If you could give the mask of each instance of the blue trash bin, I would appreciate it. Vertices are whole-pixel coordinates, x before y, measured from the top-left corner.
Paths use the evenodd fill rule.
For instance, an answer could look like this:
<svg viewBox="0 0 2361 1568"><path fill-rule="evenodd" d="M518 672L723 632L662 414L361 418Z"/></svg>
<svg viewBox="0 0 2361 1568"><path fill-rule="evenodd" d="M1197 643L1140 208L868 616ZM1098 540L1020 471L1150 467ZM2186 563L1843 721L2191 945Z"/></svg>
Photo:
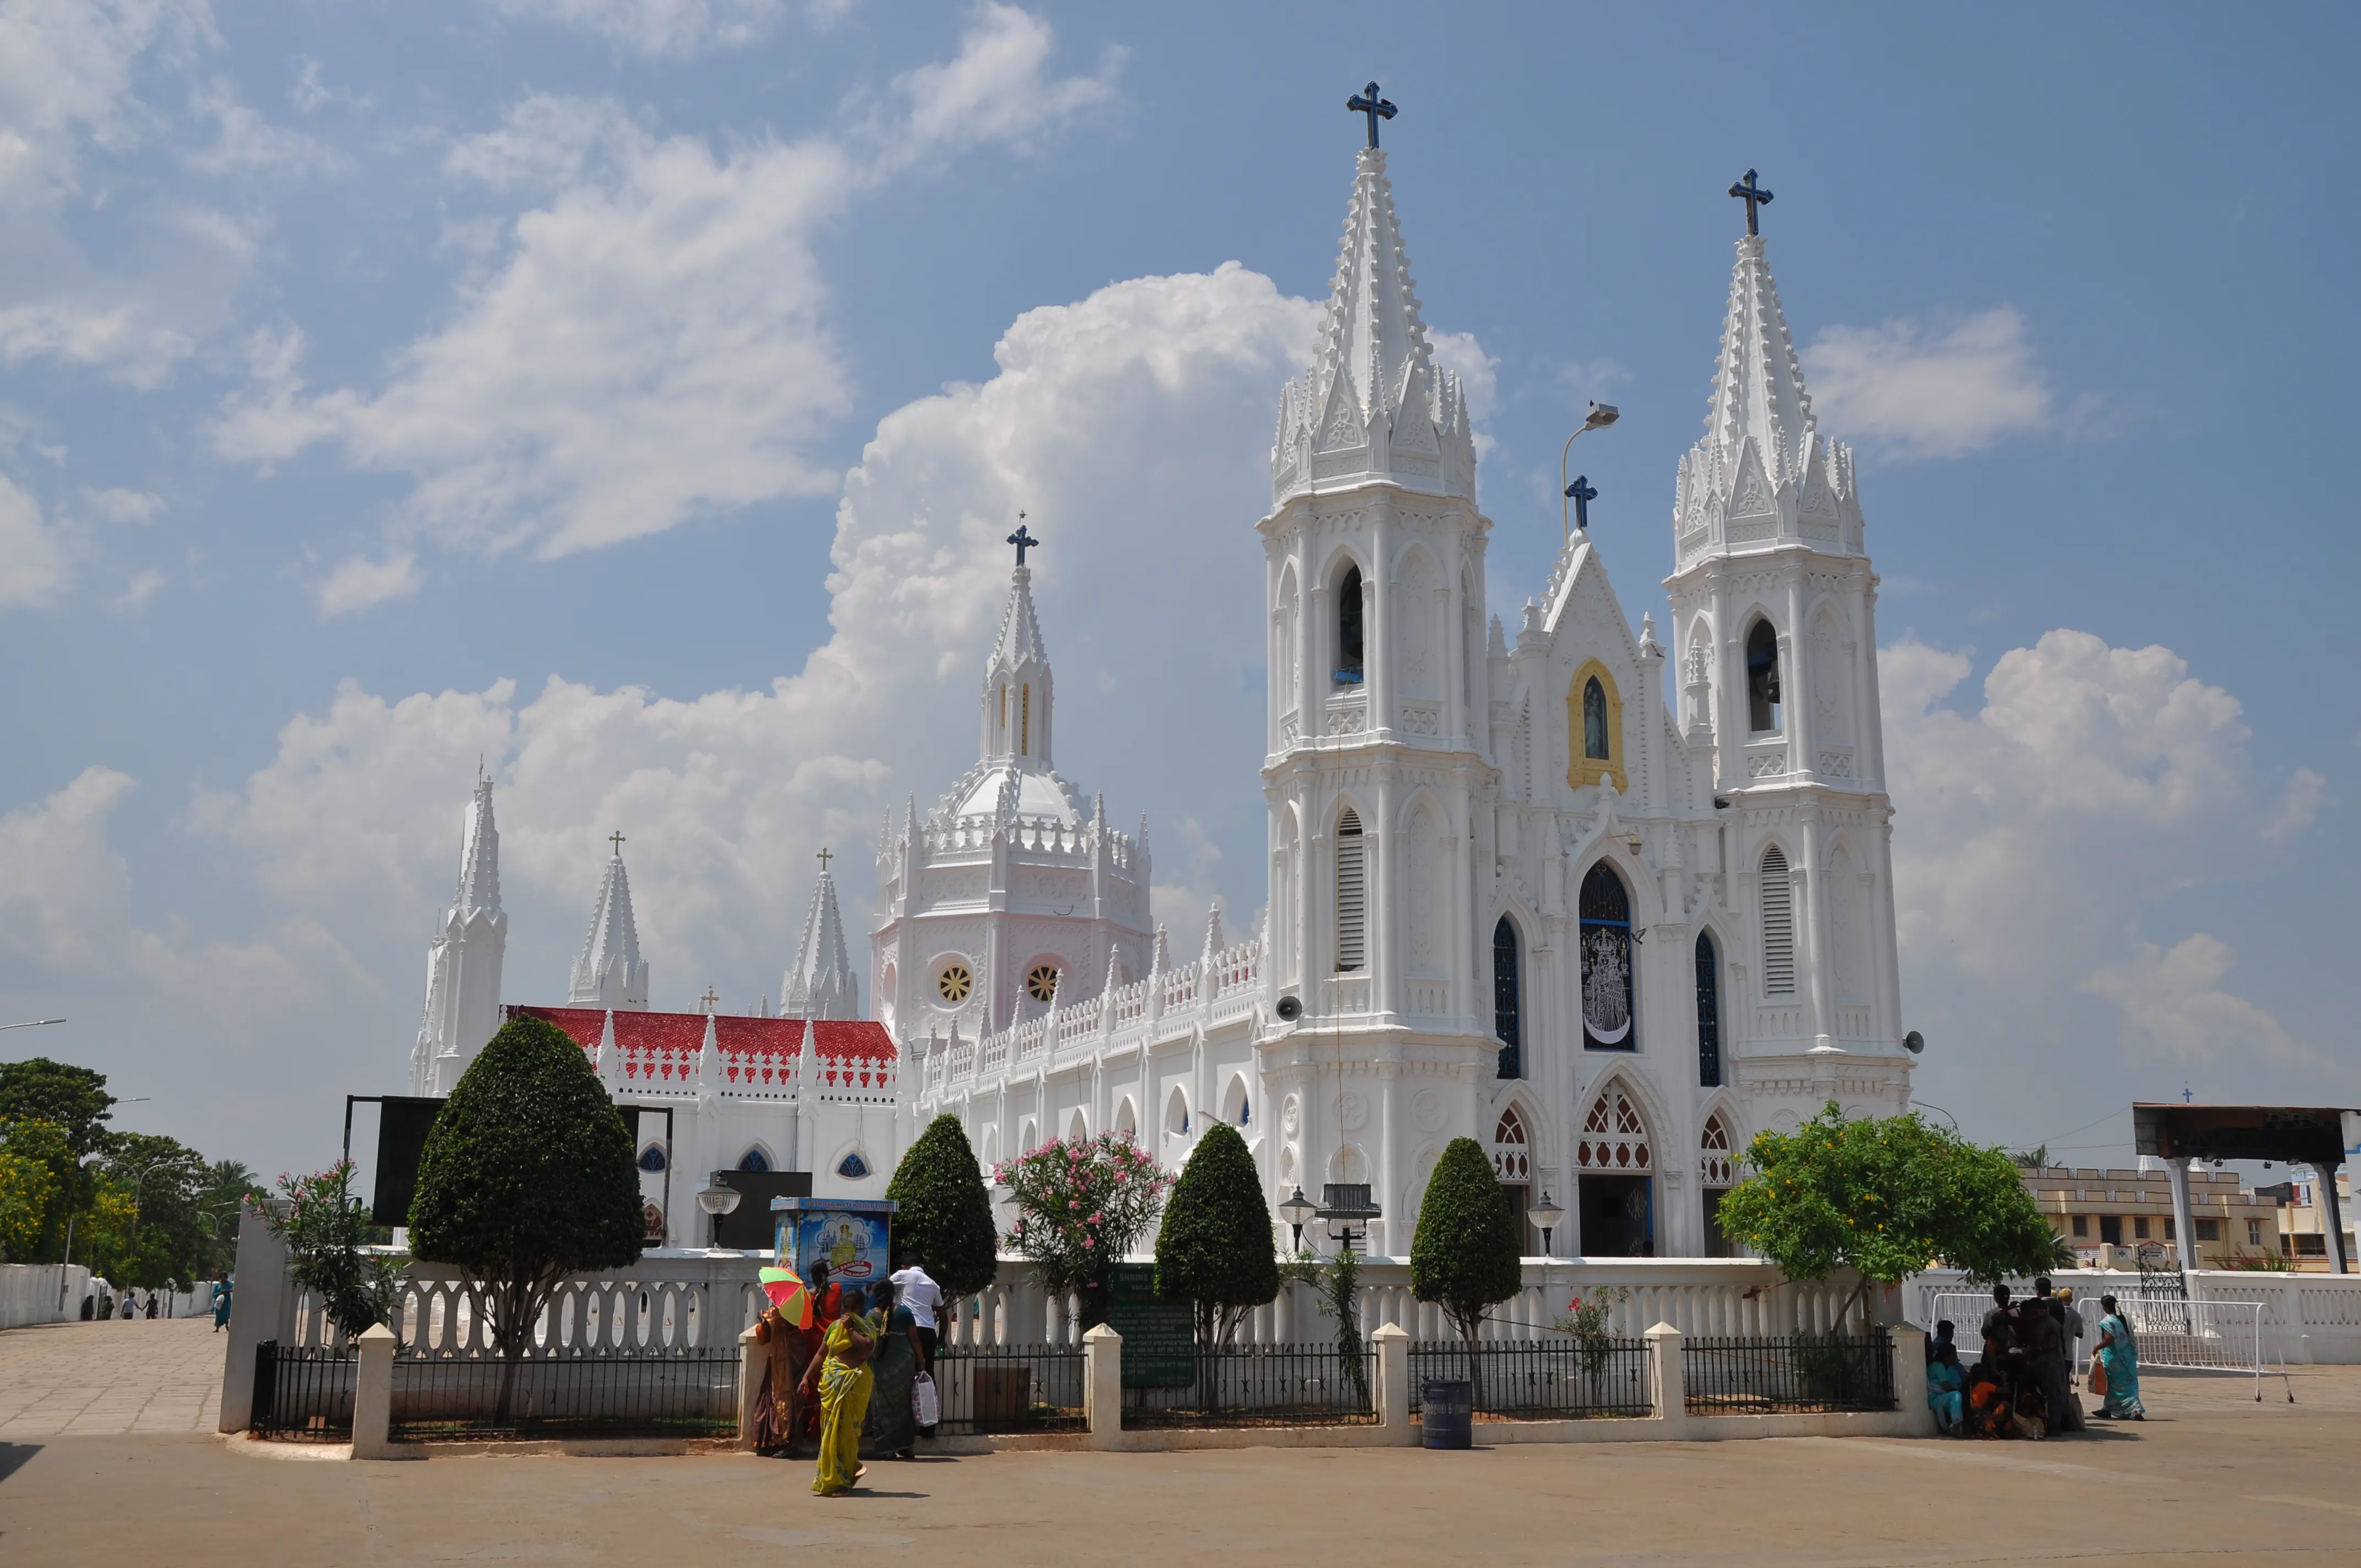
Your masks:
<svg viewBox="0 0 2361 1568"><path fill-rule="evenodd" d="M1422 1395L1422 1422L1424 1448L1466 1450L1472 1447L1472 1385L1471 1381L1431 1378L1424 1381Z"/></svg>

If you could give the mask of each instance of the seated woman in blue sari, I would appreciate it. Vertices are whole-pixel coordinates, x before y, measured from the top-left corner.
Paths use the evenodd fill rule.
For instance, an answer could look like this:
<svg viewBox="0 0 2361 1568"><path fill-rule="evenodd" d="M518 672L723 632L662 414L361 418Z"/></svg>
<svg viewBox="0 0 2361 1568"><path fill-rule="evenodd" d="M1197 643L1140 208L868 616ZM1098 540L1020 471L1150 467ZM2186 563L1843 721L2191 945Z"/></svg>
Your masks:
<svg viewBox="0 0 2361 1568"><path fill-rule="evenodd" d="M1962 1419L1965 1376L1958 1362L1955 1346L1948 1343L1937 1344L1934 1360L1927 1367L1926 1380L1927 1402L1935 1416L1939 1434L1956 1435Z"/></svg>
<svg viewBox="0 0 2361 1568"><path fill-rule="evenodd" d="M2096 1356L2107 1383L2099 1414L2102 1419L2144 1420L2144 1407L2139 1398L2136 1340L2114 1295L2101 1296L2101 1321Z"/></svg>

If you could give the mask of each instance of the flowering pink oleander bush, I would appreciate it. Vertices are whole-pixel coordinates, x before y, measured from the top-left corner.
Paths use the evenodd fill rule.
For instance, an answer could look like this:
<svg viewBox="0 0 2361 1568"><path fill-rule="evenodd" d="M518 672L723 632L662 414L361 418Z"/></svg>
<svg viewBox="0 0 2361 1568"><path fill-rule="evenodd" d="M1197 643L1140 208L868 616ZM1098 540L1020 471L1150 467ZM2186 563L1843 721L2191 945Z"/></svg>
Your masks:
<svg viewBox="0 0 2361 1568"><path fill-rule="evenodd" d="M1044 1288L1056 1299L1072 1293L1080 1299L1084 1328L1104 1321L1111 1266L1122 1260L1155 1222L1171 1181L1151 1157L1128 1138L1103 1133L1094 1138L1050 1142L994 1166L994 1180L1010 1190L1018 1215L1005 1240L1012 1250L1034 1262Z"/></svg>

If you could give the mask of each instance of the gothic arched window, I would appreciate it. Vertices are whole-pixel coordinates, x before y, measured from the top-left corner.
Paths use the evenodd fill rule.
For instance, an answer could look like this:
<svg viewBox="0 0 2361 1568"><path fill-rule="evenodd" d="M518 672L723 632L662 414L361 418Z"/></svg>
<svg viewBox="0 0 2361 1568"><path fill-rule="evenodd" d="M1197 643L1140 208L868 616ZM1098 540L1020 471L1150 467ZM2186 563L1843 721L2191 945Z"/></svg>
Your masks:
<svg viewBox="0 0 2361 1568"><path fill-rule="evenodd" d="M1768 620L1759 620L1750 630L1745 650L1751 731L1757 733L1777 732L1782 727L1781 705L1782 701L1777 633Z"/></svg>
<svg viewBox="0 0 2361 1568"><path fill-rule="evenodd" d="M667 1161L663 1146L659 1144L651 1144L642 1153L637 1163L642 1171L651 1174L662 1173L666 1168Z"/></svg>
<svg viewBox="0 0 2361 1568"><path fill-rule="evenodd" d="M1602 762L1611 762L1607 696L1603 685L1594 675L1586 683L1582 698L1582 709L1585 759Z"/></svg>
<svg viewBox="0 0 2361 1568"><path fill-rule="evenodd" d="M871 1173L871 1168L860 1152L856 1150L847 1153L837 1167L837 1175L844 1179L854 1180L865 1179Z"/></svg>
<svg viewBox="0 0 2361 1568"><path fill-rule="evenodd" d="M1792 890L1788 862L1783 851L1776 845L1766 850L1761 861L1760 900L1765 994L1792 996L1795 989L1795 974Z"/></svg>
<svg viewBox="0 0 2361 1568"><path fill-rule="evenodd" d="M1616 872L1603 861L1594 865L1580 886L1579 902L1583 1031L1586 1049L1636 1050L1631 961L1631 924L1629 894Z"/></svg>
<svg viewBox="0 0 2361 1568"><path fill-rule="evenodd" d="M738 1170L757 1173L769 1171L772 1168L768 1157L759 1146L748 1149L738 1163Z"/></svg>
<svg viewBox="0 0 2361 1568"><path fill-rule="evenodd" d="M1514 1104L1506 1109L1497 1124L1493 1142L1492 1157L1498 1181L1507 1184L1522 1183L1530 1179L1530 1143L1525 1123Z"/></svg>
<svg viewBox="0 0 2361 1568"><path fill-rule="evenodd" d="M1496 925L1493 942L1493 982L1496 1038L1500 1042L1497 1077L1510 1080L1521 1078L1521 960L1518 933L1511 919L1504 915Z"/></svg>
<svg viewBox="0 0 2361 1568"><path fill-rule="evenodd" d="M1336 843L1336 969L1340 971L1356 971L1364 969L1366 946L1366 892L1365 838L1357 813L1349 808L1343 813L1338 823Z"/></svg>
<svg viewBox="0 0 2361 1568"><path fill-rule="evenodd" d="M1364 679L1364 608L1363 576L1357 565L1348 567L1339 584L1336 598L1337 653L1334 678L1338 684L1359 685Z"/></svg>
<svg viewBox="0 0 2361 1568"><path fill-rule="evenodd" d="M1699 1086L1719 1087L1722 1081L1719 1016L1718 959L1715 944L1709 933L1700 931L1695 945L1696 1001L1699 1059Z"/></svg>

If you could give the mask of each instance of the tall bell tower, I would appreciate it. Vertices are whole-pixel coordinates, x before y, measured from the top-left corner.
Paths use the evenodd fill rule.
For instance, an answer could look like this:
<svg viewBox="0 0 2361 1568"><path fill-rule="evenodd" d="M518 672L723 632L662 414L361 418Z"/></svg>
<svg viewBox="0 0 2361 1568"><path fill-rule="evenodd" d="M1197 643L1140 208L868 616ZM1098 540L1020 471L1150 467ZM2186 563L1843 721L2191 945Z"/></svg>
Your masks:
<svg viewBox="0 0 2361 1568"><path fill-rule="evenodd" d="M1752 1101L1770 1099L1808 1116L1824 1098L1906 1101L1908 1059L1902 1053L1890 843L1891 804L1884 786L1874 620L1876 595L1850 449L1820 434L1765 255L1755 210L1770 199L1752 172L1729 193L1748 203L1748 234L1739 240L1705 434L1679 464L1675 510L1675 570L1665 581L1674 614L1683 745L1710 763L1727 844L1723 900L1746 940L1730 942L1724 996L1746 1009L1735 1023L1737 1081Z"/></svg>
<svg viewBox="0 0 2361 1568"><path fill-rule="evenodd" d="M1485 754L1483 565L1489 522L1475 507L1475 454L1461 383L1435 365L1406 259L1377 125L1394 112L1372 86L1350 106L1369 117L1367 145L1359 152L1338 264L1312 367L1282 390L1273 455L1274 510L1257 525L1266 548L1269 692L1264 784L1268 811L1268 1004L1295 997L1301 1017L1274 1025L1259 1045L1267 1091L1279 1102L1278 1187L1367 1182L1388 1217L1370 1227L1372 1250L1407 1251L1408 1223L1435 1154L1450 1136L1475 1131L1477 1084L1497 1063L1473 939L1474 814L1492 774Z"/></svg>

